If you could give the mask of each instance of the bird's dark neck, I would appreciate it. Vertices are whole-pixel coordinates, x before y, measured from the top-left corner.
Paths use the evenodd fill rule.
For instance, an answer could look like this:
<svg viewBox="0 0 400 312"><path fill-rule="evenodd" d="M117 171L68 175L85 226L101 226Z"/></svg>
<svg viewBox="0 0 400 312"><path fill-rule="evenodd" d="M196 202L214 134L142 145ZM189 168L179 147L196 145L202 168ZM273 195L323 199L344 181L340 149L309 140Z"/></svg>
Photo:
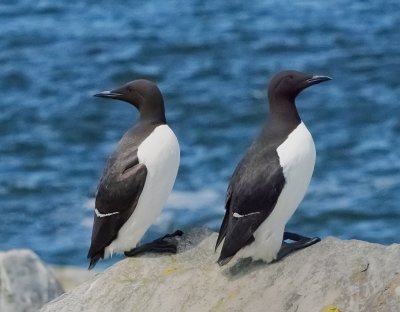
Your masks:
<svg viewBox="0 0 400 312"><path fill-rule="evenodd" d="M165 116L165 114L154 114L154 112L151 113L153 114L144 114L141 111L139 121L142 124L150 124L148 125L156 124L160 125L162 124L166 124L167 122Z"/></svg>
<svg viewBox="0 0 400 312"><path fill-rule="evenodd" d="M161 103L144 103L146 104L140 106L139 111L140 109L140 123L145 124L165 124L167 123L165 115L165 111L163 102L159 102Z"/></svg>
<svg viewBox="0 0 400 312"><path fill-rule="evenodd" d="M274 137L281 137L279 136L287 137L301 122L301 120L295 105L294 99L277 98L273 98L269 97L270 109L268 117L264 128L262 132L262 137L268 137L267 139L269 140Z"/></svg>
<svg viewBox="0 0 400 312"><path fill-rule="evenodd" d="M127 145L130 146L132 145L137 146L151 134L157 126L165 125L166 121L159 118L155 118L154 116L147 116L145 118L141 115L138 121L134 126L130 128L124 136L122 147Z"/></svg>
<svg viewBox="0 0 400 312"><path fill-rule="evenodd" d="M298 125L301 121L299 114L295 105L295 100L291 98L281 97L275 97L269 96L269 108L270 106L269 119L270 121L276 123L276 122L281 123L294 124Z"/></svg>

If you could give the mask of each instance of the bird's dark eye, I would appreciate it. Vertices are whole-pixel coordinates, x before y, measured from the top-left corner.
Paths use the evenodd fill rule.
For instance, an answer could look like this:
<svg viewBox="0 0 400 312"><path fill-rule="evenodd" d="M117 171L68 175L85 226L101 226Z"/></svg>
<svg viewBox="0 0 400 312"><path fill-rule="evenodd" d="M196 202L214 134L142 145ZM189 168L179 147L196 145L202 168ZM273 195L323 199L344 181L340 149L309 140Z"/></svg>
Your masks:
<svg viewBox="0 0 400 312"><path fill-rule="evenodd" d="M132 92L132 87L128 86L130 87L127 87L129 92Z"/></svg>
<svg viewBox="0 0 400 312"><path fill-rule="evenodd" d="M283 79L284 82L289 83L294 79L294 76L292 75L286 75Z"/></svg>

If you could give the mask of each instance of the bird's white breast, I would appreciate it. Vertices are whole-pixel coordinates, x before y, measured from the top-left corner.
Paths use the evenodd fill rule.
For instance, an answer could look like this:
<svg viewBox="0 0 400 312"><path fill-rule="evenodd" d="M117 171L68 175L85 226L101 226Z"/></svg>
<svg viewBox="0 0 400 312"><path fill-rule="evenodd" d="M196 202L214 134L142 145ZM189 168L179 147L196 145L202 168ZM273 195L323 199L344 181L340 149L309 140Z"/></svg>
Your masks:
<svg viewBox="0 0 400 312"><path fill-rule="evenodd" d="M153 132L141 143L138 149L138 155L139 163L145 164L147 169L146 181L135 210L127 222L123 225L118 233L118 237L106 248L105 253L110 255L114 251L122 252L134 248L147 230L159 215L171 191L176 178L180 160L180 151L178 142L176 137L172 130L166 125L162 125L155 128Z"/></svg>
<svg viewBox="0 0 400 312"><path fill-rule="evenodd" d="M274 208L270 215L260 226L254 234L255 241L245 249L245 256L251 256L254 260L261 259L268 262L274 260L281 246L283 235L285 225L293 214L304 197L313 173L316 157L316 152L314 142L310 133L302 121L290 134L286 140L276 149L285 179L285 184Z"/></svg>
<svg viewBox="0 0 400 312"><path fill-rule="evenodd" d="M316 158L316 151L313 139L310 133L302 121L299 125L277 149L280 162L286 182L281 194L275 207L277 211L282 212L281 216L285 224L289 219L297 208L305 194L312 177Z"/></svg>

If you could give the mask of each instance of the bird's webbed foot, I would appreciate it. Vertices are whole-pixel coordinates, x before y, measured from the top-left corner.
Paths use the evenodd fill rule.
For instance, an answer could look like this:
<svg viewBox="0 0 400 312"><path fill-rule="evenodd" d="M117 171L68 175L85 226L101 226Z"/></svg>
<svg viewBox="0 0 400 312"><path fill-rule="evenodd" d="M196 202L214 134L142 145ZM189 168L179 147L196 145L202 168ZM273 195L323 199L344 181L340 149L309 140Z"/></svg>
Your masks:
<svg viewBox="0 0 400 312"><path fill-rule="evenodd" d="M184 232L178 230L173 233L166 235L149 243L144 244L130 250L131 251L124 252L125 256L130 257L134 257L141 254L148 252L161 253L177 253L177 242L173 242L170 240L165 240L168 238L172 238L178 236L182 236Z"/></svg>
<svg viewBox="0 0 400 312"><path fill-rule="evenodd" d="M289 254L297 250L302 249L303 249L321 241L322 240L318 237L309 238L301 235L289 232L284 232L283 240L281 248L279 252L275 261L279 261L280 260ZM285 242L285 240L289 240L293 241L293 243L289 243Z"/></svg>

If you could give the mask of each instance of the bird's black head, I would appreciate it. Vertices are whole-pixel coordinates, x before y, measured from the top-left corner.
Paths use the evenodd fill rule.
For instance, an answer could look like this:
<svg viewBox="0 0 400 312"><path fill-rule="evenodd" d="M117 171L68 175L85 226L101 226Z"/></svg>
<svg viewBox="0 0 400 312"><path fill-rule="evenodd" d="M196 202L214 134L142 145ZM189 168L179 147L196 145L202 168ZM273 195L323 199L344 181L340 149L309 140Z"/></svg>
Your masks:
<svg viewBox="0 0 400 312"><path fill-rule="evenodd" d="M293 101L300 92L305 89L311 86L332 79L326 76L312 75L292 70L280 72L273 77L269 85L268 90L268 95L270 102L276 100L289 100Z"/></svg>
<svg viewBox="0 0 400 312"><path fill-rule="evenodd" d="M161 93L156 84L150 81L141 79L129 82L118 88L108 91L103 91L93 96L111 99L115 99L127 102L135 106L141 112L141 119L147 118L148 119L162 119L165 123L165 115L163 98Z"/></svg>

